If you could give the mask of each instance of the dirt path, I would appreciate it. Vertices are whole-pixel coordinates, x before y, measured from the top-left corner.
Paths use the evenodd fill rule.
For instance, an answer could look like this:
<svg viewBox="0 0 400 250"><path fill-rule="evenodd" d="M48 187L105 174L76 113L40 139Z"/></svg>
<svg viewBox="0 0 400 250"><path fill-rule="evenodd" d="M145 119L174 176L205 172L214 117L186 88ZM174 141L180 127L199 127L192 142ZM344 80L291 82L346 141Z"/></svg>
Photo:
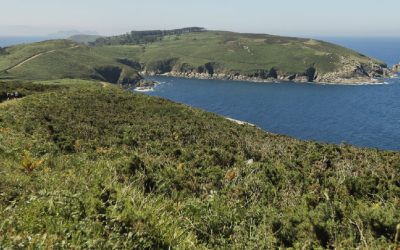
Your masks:
<svg viewBox="0 0 400 250"><path fill-rule="evenodd" d="M48 51L36 54L22 61L16 65L9 68L6 70L12 70L17 68L32 60L33 60L43 55L44 55L56 52L58 50L51 50L49 51ZM71 49L79 47L79 45L75 45L73 46L66 49Z"/></svg>
<svg viewBox="0 0 400 250"><path fill-rule="evenodd" d="M51 53L55 52L57 50L50 50L52 51L43 52L32 56L28 58L14 66L8 69L9 70L11 70L17 68L30 61L40 56Z"/></svg>

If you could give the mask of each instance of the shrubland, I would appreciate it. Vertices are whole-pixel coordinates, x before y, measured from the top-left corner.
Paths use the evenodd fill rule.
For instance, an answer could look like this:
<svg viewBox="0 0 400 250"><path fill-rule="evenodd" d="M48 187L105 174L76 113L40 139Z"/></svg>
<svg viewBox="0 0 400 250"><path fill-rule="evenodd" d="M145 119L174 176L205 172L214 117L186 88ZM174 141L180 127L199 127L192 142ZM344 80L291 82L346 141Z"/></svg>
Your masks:
<svg viewBox="0 0 400 250"><path fill-rule="evenodd" d="M277 248L314 249L329 248L396 249L396 227L400 222L400 153L296 140L285 136L275 135L247 125L240 125L213 114L158 98L128 92L115 86L98 82L66 79L46 81L5 81L0 84L0 93L19 92L19 98L11 99L2 98L0 105L0 248L61 248L208 249L264 249Z"/></svg>

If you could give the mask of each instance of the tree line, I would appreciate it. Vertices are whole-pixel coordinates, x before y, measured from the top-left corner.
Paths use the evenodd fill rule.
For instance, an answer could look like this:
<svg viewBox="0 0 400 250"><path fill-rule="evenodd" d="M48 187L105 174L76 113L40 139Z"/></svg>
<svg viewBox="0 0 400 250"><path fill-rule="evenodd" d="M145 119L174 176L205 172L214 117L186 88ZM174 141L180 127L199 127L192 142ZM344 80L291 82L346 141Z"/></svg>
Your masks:
<svg viewBox="0 0 400 250"><path fill-rule="evenodd" d="M180 35L188 33L197 32L202 32L206 30L201 27L187 27L187 28L168 30L158 30L136 31L132 31L129 33L123 35L108 37L104 37L96 39L96 41L89 43L94 46L113 45L137 44L144 44L156 42L161 40L165 36L176 35Z"/></svg>

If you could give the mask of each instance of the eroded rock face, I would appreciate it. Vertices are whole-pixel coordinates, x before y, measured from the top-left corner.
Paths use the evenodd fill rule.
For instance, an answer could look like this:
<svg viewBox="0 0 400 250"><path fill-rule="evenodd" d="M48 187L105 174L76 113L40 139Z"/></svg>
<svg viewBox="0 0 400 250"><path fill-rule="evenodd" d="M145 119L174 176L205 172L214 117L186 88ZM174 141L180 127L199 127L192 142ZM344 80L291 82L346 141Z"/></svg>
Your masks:
<svg viewBox="0 0 400 250"><path fill-rule="evenodd" d="M154 72L157 74L163 74L169 72L171 72L177 60L178 59L166 59L168 60L163 60L155 61L151 62L145 66L145 70Z"/></svg>
<svg viewBox="0 0 400 250"><path fill-rule="evenodd" d="M143 79L137 72L127 68L121 67L123 68L112 66L106 66L102 67L96 68L97 75L93 76L94 79L99 79L97 80L105 81L110 83L119 84L125 85L134 84Z"/></svg>
<svg viewBox="0 0 400 250"><path fill-rule="evenodd" d="M259 70L253 74L247 76L250 77L255 77L263 79L278 79L278 73L276 69L274 68L269 69L271 70ZM240 73L235 73L236 76L240 75Z"/></svg>
<svg viewBox="0 0 400 250"><path fill-rule="evenodd" d="M342 68L337 71L323 74L317 77L316 81L326 83L347 83L351 84L353 83L374 82L378 82L378 79L389 76L390 72L385 65L380 65L375 63L371 61L370 64L360 64L359 62L355 61L342 57L341 62Z"/></svg>
<svg viewBox="0 0 400 250"><path fill-rule="evenodd" d="M384 65L377 64L372 61L368 64L362 64L356 61L342 57L341 60L342 67L335 72L323 73L318 72L317 68L313 66L307 67L303 73L283 73L274 68L268 69L261 69L253 73L242 75L238 72L224 72L223 67L220 67L218 64L211 62L195 67L187 63L172 65L170 64L174 61L168 61L168 67L156 68L151 71L152 67L148 67L140 74L147 75L162 75L189 78L204 79L236 80L241 81L266 82L288 81L297 82L337 83L350 84L364 83L366 82L371 83L380 81L379 79L390 75L390 70Z"/></svg>
<svg viewBox="0 0 400 250"><path fill-rule="evenodd" d="M105 67L100 67L96 69L96 72L107 82L113 83L117 83L120 77L122 70L121 68L112 66L103 66Z"/></svg>
<svg viewBox="0 0 400 250"><path fill-rule="evenodd" d="M122 59L117 59L117 62L121 63L130 67L136 70L142 70L142 66L139 62L128 59L124 59L126 58Z"/></svg>
<svg viewBox="0 0 400 250"><path fill-rule="evenodd" d="M400 64L397 64L393 66L392 71L396 73L399 73L400 71Z"/></svg>
<svg viewBox="0 0 400 250"><path fill-rule="evenodd" d="M139 81L143 79L140 75L136 74L131 74L129 75L121 75L117 83L119 84L126 85L130 85L135 84Z"/></svg>
<svg viewBox="0 0 400 250"><path fill-rule="evenodd" d="M205 67L206 73L207 73L212 76L214 73L214 63L206 63L204 67Z"/></svg>
<svg viewBox="0 0 400 250"><path fill-rule="evenodd" d="M312 67L311 67L307 69L305 73L305 77L306 77L308 82L313 82L317 77L317 72L316 68Z"/></svg>
<svg viewBox="0 0 400 250"><path fill-rule="evenodd" d="M271 68L267 76L267 78L272 78L277 79L278 77L278 73L276 69L275 68Z"/></svg>
<svg viewBox="0 0 400 250"><path fill-rule="evenodd" d="M157 83L157 82L151 80L143 79L141 80L140 81L136 83L135 87L150 88L155 87Z"/></svg>

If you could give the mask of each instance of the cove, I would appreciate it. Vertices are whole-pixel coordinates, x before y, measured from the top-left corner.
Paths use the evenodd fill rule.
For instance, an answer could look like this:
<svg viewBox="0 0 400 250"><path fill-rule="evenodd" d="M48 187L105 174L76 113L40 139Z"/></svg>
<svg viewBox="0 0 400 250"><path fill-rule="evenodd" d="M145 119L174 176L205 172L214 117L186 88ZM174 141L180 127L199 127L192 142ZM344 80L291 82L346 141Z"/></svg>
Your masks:
<svg viewBox="0 0 400 250"><path fill-rule="evenodd" d="M387 84L354 86L346 85L330 85L287 83L259 83L211 80L203 80L161 77L148 78L162 83L152 91L145 94L160 97L199 108L225 116L251 123L269 132L287 135L299 139L338 144L345 143L357 146L390 150L400 150L400 79L388 79Z"/></svg>

